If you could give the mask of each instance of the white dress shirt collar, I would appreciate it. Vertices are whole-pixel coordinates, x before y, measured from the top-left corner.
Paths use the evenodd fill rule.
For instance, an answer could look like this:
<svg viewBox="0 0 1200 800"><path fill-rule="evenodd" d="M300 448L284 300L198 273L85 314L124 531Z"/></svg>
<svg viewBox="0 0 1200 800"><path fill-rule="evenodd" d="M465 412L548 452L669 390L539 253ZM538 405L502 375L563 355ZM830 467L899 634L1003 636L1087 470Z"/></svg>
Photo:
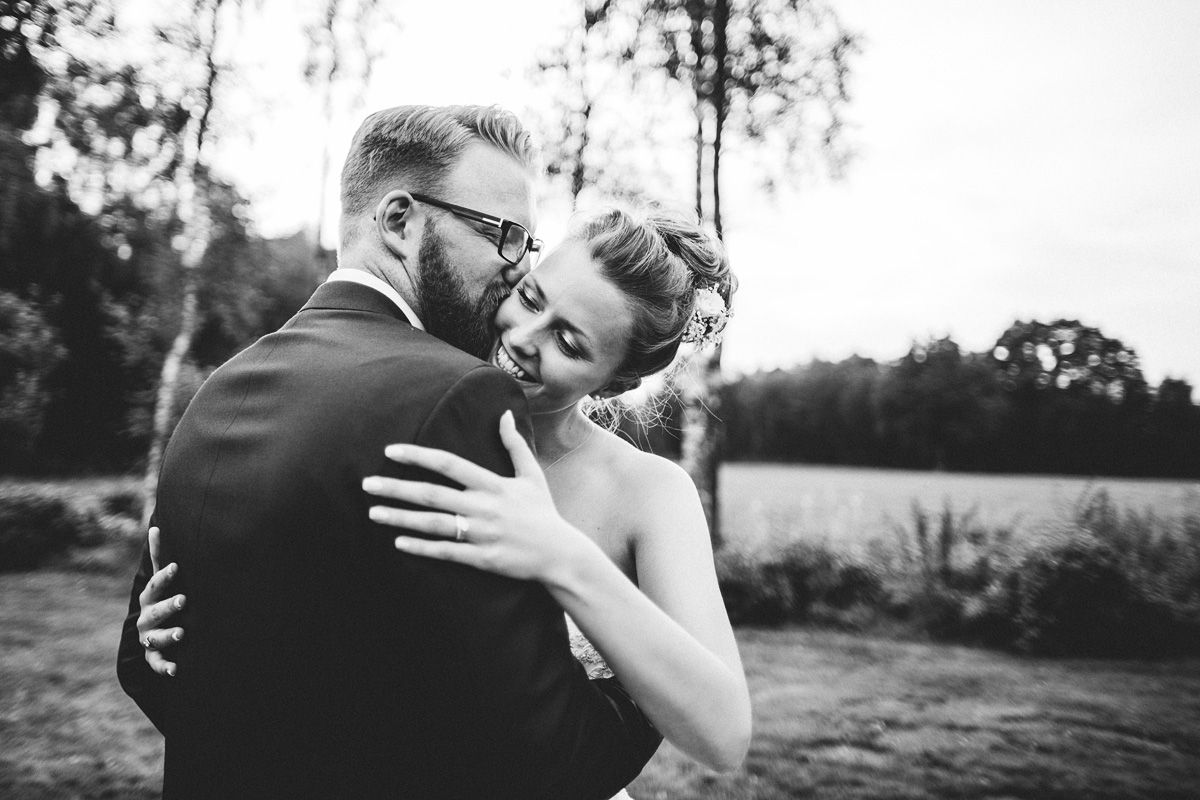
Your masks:
<svg viewBox="0 0 1200 800"><path fill-rule="evenodd" d="M404 314L416 329L425 330L423 323L408 304L394 288L376 276L362 270L350 268L337 268L329 276L325 282L344 281L356 283L376 290L393 302Z"/></svg>

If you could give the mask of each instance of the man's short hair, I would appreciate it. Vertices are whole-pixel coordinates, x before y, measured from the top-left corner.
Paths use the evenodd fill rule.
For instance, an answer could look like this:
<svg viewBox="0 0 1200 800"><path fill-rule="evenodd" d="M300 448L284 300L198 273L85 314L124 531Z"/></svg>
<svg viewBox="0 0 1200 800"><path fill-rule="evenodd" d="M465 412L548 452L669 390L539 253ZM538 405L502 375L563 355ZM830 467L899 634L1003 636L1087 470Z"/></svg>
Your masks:
<svg viewBox="0 0 1200 800"><path fill-rule="evenodd" d="M366 118L354 136L341 175L342 216L362 216L402 178L410 190L435 194L441 189L444 178L470 143L480 140L508 154L530 171L537 170L537 156L531 135L514 114L496 106L430 106L408 105L377 111Z"/></svg>

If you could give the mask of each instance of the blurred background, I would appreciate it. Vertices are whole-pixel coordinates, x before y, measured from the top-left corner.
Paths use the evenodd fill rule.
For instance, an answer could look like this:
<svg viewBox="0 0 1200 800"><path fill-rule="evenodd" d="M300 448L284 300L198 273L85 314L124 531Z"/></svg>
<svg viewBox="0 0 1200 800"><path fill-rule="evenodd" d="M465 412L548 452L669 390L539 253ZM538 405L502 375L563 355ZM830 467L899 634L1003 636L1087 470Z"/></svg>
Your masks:
<svg viewBox="0 0 1200 800"><path fill-rule="evenodd" d="M936 0L534 0L419 4L400 0L0 0L0 739L0 794L17 797L154 796L162 743L116 686L110 662L163 443L203 378L232 354L289 319L336 264L338 173L352 133L367 112L401 103L498 103L520 114L543 145L539 237L554 245L574 212L609 202L661 202L692 210L724 240L741 283L724 346L694 356L667 381L626 399L614 415L630 440L685 464L706 499L725 601L738 629L759 713L755 745L743 770L717 777L665 747L633 789L634 797L1195 797L1200 784L1200 412L1193 386L1200 377L1200 6L1187 0L956 3Z"/></svg>

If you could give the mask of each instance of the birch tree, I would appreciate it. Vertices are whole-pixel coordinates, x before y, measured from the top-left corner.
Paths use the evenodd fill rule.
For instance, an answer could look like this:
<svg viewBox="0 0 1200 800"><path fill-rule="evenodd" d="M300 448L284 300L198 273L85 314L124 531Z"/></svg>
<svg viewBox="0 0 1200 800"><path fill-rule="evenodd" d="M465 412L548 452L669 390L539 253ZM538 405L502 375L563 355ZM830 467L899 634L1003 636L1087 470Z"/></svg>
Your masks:
<svg viewBox="0 0 1200 800"><path fill-rule="evenodd" d="M849 155L842 135L851 59L858 49L857 38L844 28L830 5L812 0L646 0L640 19L638 45L628 56L638 62L640 72L663 74L687 94L693 115L694 193L696 215L724 241L725 228L722 205L723 157L731 141L744 149L761 153L767 166L759 182L766 190L776 189L781 174L789 182L801 173L803 162L818 154L837 174ZM697 353L689 369L679 371L678 385L684 409L682 463L697 484L716 544L720 542L717 475L719 456L719 397L721 346L710 353Z"/></svg>
<svg viewBox="0 0 1200 800"><path fill-rule="evenodd" d="M199 316L200 269L210 240L211 221L198 177L201 166L201 154L207 138L215 100L215 89L220 71L217 62L217 49L222 28L221 11L226 0L197 0L192 9L193 31L191 45L201 64L200 81L189 90L184 105L189 117L181 140L181 156L173 175L177 196L175 212L181 229L172 244L179 253L183 276L182 294L177 332L163 361L153 416L153 424L143 486L143 528L148 524L153 510L156 485L164 449L171 432L173 408L181 368L195 338Z"/></svg>

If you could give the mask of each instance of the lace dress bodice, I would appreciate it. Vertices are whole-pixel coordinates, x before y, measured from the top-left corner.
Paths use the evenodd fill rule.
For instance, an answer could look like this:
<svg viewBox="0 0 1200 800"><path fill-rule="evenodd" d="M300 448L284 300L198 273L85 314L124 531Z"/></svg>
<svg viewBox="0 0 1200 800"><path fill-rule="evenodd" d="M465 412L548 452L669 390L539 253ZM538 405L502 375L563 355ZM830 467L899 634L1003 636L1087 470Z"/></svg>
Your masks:
<svg viewBox="0 0 1200 800"><path fill-rule="evenodd" d="M572 653L579 662L586 668L589 679L608 678L613 677L614 674L598 651L580 630L571 617L567 614L566 619Z"/></svg>

